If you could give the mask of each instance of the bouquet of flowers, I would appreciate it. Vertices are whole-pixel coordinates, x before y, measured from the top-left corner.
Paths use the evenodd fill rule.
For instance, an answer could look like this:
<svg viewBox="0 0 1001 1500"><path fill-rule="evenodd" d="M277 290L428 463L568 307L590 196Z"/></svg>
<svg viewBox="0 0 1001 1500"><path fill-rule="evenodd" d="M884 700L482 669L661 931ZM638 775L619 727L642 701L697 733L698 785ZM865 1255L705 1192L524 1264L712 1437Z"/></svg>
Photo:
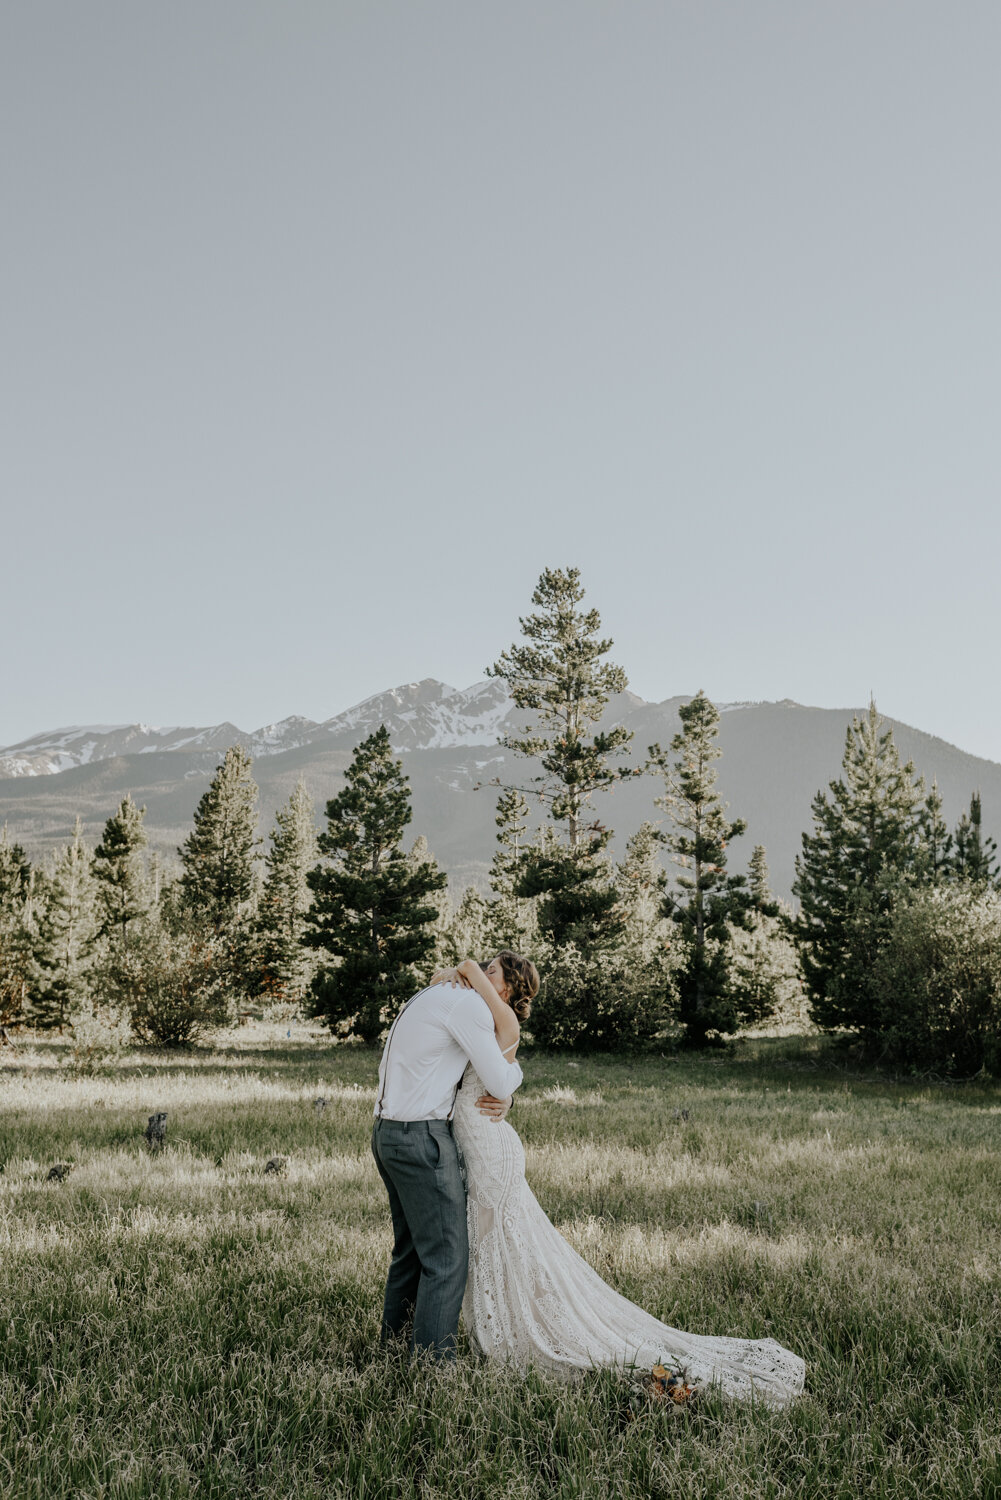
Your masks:
<svg viewBox="0 0 1001 1500"><path fill-rule="evenodd" d="M644 1408L650 1405L666 1405L677 1415L682 1409L693 1404L698 1388L695 1384L688 1382L685 1371L673 1371L662 1364L655 1364L649 1373L633 1381L629 1399L627 1415L629 1419L638 1416Z"/></svg>

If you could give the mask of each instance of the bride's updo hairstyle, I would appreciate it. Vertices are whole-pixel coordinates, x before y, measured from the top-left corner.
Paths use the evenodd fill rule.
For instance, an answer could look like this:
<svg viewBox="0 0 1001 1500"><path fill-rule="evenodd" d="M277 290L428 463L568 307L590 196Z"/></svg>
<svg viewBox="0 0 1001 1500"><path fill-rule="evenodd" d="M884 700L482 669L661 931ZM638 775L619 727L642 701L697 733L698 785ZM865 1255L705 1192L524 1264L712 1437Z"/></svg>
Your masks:
<svg viewBox="0 0 1001 1500"><path fill-rule="evenodd" d="M540 985L540 977L537 969L532 961L524 956L508 950L503 950L497 956L508 991L508 1002L520 1021L527 1021L531 1011L531 1002L538 993Z"/></svg>

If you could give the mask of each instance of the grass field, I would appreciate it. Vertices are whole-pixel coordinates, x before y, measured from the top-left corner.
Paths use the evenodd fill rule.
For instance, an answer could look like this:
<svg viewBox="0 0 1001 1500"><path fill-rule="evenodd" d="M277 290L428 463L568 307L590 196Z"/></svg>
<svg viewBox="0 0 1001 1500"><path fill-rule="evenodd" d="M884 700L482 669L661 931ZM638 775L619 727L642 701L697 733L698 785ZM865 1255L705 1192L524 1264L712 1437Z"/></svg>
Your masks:
<svg viewBox="0 0 1001 1500"><path fill-rule="evenodd" d="M368 1152L376 1056L257 1024L186 1055L135 1053L102 1077L69 1077L59 1042L26 1042L0 1053L0 1495L25 1500L211 1497L490 1497L809 1497L1001 1495L1001 1088L893 1082L838 1070L815 1038L749 1040L720 1057L564 1060L530 1053L512 1120L526 1141L529 1178L548 1214L608 1281L673 1325L697 1332L778 1338L807 1359L807 1395L782 1413L712 1397L678 1416L654 1407L627 1421L623 1378L602 1371L568 1383L481 1365L466 1352L451 1371L417 1369L375 1351L389 1236L384 1194ZM148 1114L169 1111L167 1148L151 1158L141 1137ZM64 1183L45 1181L53 1162L74 1164ZM274 1154L289 1158L286 1175L263 1174Z"/></svg>

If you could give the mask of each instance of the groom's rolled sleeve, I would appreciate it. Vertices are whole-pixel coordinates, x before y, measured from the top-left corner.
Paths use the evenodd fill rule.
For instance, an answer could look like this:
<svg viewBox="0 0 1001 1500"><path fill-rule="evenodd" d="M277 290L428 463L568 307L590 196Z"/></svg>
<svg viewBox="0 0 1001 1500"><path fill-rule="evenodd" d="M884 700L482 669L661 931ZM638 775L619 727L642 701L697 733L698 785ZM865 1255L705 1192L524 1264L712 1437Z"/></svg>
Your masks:
<svg viewBox="0 0 1001 1500"><path fill-rule="evenodd" d="M501 1052L496 1040L492 1018L485 1002L474 992L460 990L454 1007L445 1021L446 1029L470 1059L480 1079L494 1097L502 1099L514 1093L523 1080L522 1070L516 1062L508 1062Z"/></svg>

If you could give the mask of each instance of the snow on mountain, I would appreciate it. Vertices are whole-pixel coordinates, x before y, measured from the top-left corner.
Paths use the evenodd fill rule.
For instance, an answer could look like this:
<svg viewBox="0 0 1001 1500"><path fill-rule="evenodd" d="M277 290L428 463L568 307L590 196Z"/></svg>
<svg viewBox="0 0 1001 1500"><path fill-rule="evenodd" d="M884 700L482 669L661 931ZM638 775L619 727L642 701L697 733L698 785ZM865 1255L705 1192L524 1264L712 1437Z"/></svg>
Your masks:
<svg viewBox="0 0 1001 1500"><path fill-rule="evenodd" d="M501 682L482 682L459 691L434 679L425 679L420 682L407 684L367 699L346 712L325 722L320 729L333 740L352 746L375 731L383 722L389 728L394 748L400 751L494 744L507 727L514 706Z"/></svg>
<svg viewBox="0 0 1001 1500"><path fill-rule="evenodd" d="M153 726L149 724L72 726L49 731L0 750L0 778L53 775L72 768L115 757L182 752L218 756L230 745L240 744L255 760L310 745L349 750L386 723L396 752L493 746L505 735L524 727L527 715L516 709L503 683L495 678L459 690L430 677L382 692L321 723L296 714L246 733L227 721L214 726ZM675 699L656 706L627 691L611 700L607 719L637 729L642 739L649 717L675 705ZM718 705L722 711L747 705Z"/></svg>
<svg viewBox="0 0 1001 1500"><path fill-rule="evenodd" d="M314 743L349 749L386 723L397 751L495 744L505 729L513 706L502 684L487 681L459 691L432 678L377 694L320 724L296 714L248 733L227 722L210 727L182 726L157 727L148 724L72 726L42 733L0 751L0 778L49 775L96 761L127 755L184 752L221 752L234 743L242 745L254 758L277 754Z"/></svg>
<svg viewBox="0 0 1001 1500"><path fill-rule="evenodd" d="M223 749L229 744L247 739L233 724L222 724L210 729L194 727L156 727L143 723L128 725L74 726L41 734L0 751L0 777L49 775L92 762L121 756L187 749Z"/></svg>

